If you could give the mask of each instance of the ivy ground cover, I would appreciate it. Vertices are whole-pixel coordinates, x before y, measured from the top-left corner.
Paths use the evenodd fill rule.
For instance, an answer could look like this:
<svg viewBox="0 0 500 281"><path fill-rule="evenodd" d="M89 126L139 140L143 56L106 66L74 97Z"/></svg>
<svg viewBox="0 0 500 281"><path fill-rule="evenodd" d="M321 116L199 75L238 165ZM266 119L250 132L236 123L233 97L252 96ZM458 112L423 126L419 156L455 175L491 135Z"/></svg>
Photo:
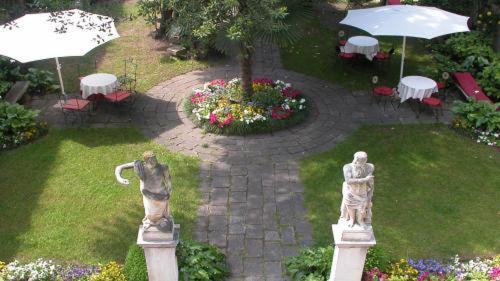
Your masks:
<svg viewBox="0 0 500 281"><path fill-rule="evenodd" d="M68 129L50 130L47 136L35 142L10 151L0 152L0 242L0 261L8 262L16 258L26 262L42 258L91 263L106 262L112 260L122 262L125 258L129 246L135 242L139 225L144 215L138 181L132 170L124 170L124 177L132 180L129 186L123 186L116 182L114 175L115 166L138 159L145 150L154 150L160 161L168 164L172 173L173 187L171 206L176 222L181 224L181 239L189 239L196 215L196 210L199 198L198 189L198 159L167 151L157 144L147 140L134 129Z"/></svg>
<svg viewBox="0 0 500 281"><path fill-rule="evenodd" d="M304 159L301 163L301 179L305 187L305 202L308 212L308 216L313 226L313 238L316 244L324 246L332 243L331 224L338 220L341 200L342 172L343 165L351 162L354 152L360 150L368 152L369 161L375 165L375 187L373 213L373 224L378 246L382 247L394 258L406 257L421 258L447 258L456 254L466 257L473 257L477 255L493 255L500 252L500 242L498 235L500 228L498 222L500 190L500 154L494 148L482 145L441 125L400 125L396 126L366 126L361 128L331 150L321 154Z"/></svg>
<svg viewBox="0 0 500 281"><path fill-rule="evenodd" d="M254 93L250 96L246 96L243 92L241 79L235 78L228 82L218 79L206 84L203 89L197 90L185 99L184 104L185 109L195 124L206 131L221 134L237 134L242 135L252 133L268 132L285 128L296 124L305 119L309 106L304 95L290 84L279 80L274 81L267 78L254 79L252 85Z"/></svg>

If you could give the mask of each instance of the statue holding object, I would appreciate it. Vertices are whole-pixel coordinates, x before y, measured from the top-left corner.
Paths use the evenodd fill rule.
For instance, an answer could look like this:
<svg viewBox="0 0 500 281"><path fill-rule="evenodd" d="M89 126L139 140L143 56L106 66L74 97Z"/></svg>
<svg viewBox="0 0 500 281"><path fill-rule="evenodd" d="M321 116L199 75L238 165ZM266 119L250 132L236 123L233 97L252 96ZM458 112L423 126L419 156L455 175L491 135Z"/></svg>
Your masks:
<svg viewBox="0 0 500 281"><path fill-rule="evenodd" d="M143 153L143 160L138 160L117 166L115 170L115 175L118 182L127 185L129 184L129 180L122 178L121 173L123 169L133 168L140 181L140 190L143 196L143 202L145 210L145 216L143 220L143 229L146 230L153 226L162 232L172 232L174 223L169 208L169 200L172 190L171 177L169 171L168 166L163 164L158 163L156 156L152 151L147 151Z"/></svg>
<svg viewBox="0 0 500 281"><path fill-rule="evenodd" d="M371 224L372 211L371 213L374 185L374 178L373 174L374 170L374 165L370 163L367 163L367 153L360 151L354 154L353 162L343 166L344 180L342 188L342 193L343 197L341 205L341 213L340 218L346 221L349 227L352 227L357 224L362 227L366 227Z"/></svg>

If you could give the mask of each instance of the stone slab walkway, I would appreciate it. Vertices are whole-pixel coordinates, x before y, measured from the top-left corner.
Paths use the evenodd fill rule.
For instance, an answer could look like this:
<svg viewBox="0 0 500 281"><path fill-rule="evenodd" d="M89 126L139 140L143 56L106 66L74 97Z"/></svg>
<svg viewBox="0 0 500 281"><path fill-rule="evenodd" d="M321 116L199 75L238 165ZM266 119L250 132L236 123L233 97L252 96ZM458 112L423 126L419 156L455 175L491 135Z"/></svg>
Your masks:
<svg viewBox="0 0 500 281"><path fill-rule="evenodd" d="M284 258L296 254L298 249L312 244L311 226L306 218L306 211L303 204L304 189L299 179L298 159L329 149L362 124L382 124L435 122L431 114L423 114L419 120L406 105L395 111L389 105L385 111L381 105L370 104L370 94L364 91L350 92L340 87L318 79L282 69L279 59L279 53L276 48L264 47L257 54L254 71L255 77L264 76L289 82L302 91L312 100L313 107L311 115L304 123L289 129L270 134L247 136L221 136L203 133L188 120L181 104L182 98L196 87L201 87L205 82L218 78L230 79L238 75L238 68L232 65L191 72L161 83L143 95L139 95L133 105L131 115L118 106L102 105L86 124L92 127L115 127L132 125L138 128L147 136L171 150L190 155L197 155L202 159L200 189L203 195L203 202L198 211L198 218L194 235L197 240L214 244L226 253L231 272L230 280L284 280ZM64 126L62 115L53 96L32 101L32 106L42 110L42 118L57 126ZM443 120L449 120L450 114L446 111Z"/></svg>

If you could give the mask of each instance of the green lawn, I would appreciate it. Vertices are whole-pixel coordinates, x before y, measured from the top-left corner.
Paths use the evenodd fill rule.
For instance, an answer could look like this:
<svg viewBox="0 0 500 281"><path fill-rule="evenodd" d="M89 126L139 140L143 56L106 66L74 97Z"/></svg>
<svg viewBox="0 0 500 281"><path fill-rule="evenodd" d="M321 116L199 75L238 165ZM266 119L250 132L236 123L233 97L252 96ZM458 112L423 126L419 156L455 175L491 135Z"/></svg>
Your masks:
<svg viewBox="0 0 500 281"><path fill-rule="evenodd" d="M67 92L79 92L79 82L78 77L97 72L104 72L123 76L124 68L124 60L131 57L138 63L137 78L138 78L137 91L144 92L161 82L190 71L203 68L215 63L214 59L204 61L192 60L180 60L166 56L166 46L164 42L152 39L151 32L155 29L144 22L143 17L137 17L137 8L134 0L112 2L103 4L96 4L92 10L97 13L113 16L117 20L117 29L121 37L105 44L95 49L83 57L60 58L62 66L63 78ZM50 59L35 64L36 67L46 68L56 73L54 60ZM97 61L97 71L95 67L95 61Z"/></svg>
<svg viewBox="0 0 500 281"><path fill-rule="evenodd" d="M342 59L336 56L335 49L338 39L338 33L339 29L346 31L349 37L359 35L370 35L360 30L339 24L335 29L326 27L316 18L304 27L306 31L303 38L290 47L282 48L281 53L282 62L285 68L312 76L341 85L350 90L365 90L371 88L371 79L372 75L379 75L380 83L390 86L396 86L399 79L401 57L402 37L378 37L381 50L388 52L391 46L395 47L396 53L390 60L385 62L369 61L365 58L350 60ZM425 41L419 39L407 38L407 43L404 76L421 74L418 68L432 62L432 58L425 50L423 45Z"/></svg>
<svg viewBox="0 0 500 281"><path fill-rule="evenodd" d="M394 258L407 257L449 257L456 254L467 256L498 254L500 250L500 226L499 221L500 217L500 153L489 147L478 144L467 138L460 136L443 125L401 125L397 126L364 126L331 150L321 154L304 159L301 163L301 179L305 187L305 203L309 211L308 216L313 226L313 238L317 245L332 244L331 224L338 220L341 200L342 166L351 162L354 152L360 150L368 152L369 161L375 165L375 187L373 215L373 223L377 244L389 251Z"/></svg>
<svg viewBox="0 0 500 281"><path fill-rule="evenodd" d="M124 186L116 182L114 175L115 166L140 158L142 153L147 150L155 150L160 161L168 164L171 170L174 190L172 196L171 205L176 223L181 223L181 238L190 238L199 201L198 184L198 159L170 152L143 137L134 129L52 129L46 137L32 144L10 151L0 153L0 242L0 260L7 261L14 259L31 260L42 257L93 263L113 260L124 261L128 246L136 242L138 227L143 217L142 197L139 190L139 184L132 170L125 170L124 178L133 179L130 186Z"/></svg>

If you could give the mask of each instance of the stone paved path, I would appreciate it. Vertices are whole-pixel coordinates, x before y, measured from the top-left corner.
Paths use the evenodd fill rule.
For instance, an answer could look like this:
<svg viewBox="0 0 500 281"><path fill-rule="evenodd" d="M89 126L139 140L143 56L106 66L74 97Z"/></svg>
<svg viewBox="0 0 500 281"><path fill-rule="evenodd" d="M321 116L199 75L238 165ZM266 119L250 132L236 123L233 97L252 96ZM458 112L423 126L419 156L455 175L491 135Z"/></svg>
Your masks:
<svg viewBox="0 0 500 281"><path fill-rule="evenodd" d="M306 211L303 204L303 187L299 180L299 167L297 159L329 149L362 124L383 124L429 122L434 121L430 114L425 114L418 120L410 109L404 106L396 112L389 106L385 112L380 105L370 103L369 92L351 92L330 83L283 69L280 64L278 50L271 48L261 48L257 56L254 71L256 77L265 76L290 82L305 93L313 102L312 114L306 122L290 129L270 134L251 136L220 136L202 133L186 117L181 105L181 99L195 87L200 87L206 82L216 78L232 78L238 74L237 68L232 65L191 72L161 83L150 90L147 94L138 96L132 108L131 123L146 135L171 150L190 155L197 155L202 159L200 188L203 195L203 202L198 211L198 218L194 235L197 240L206 241L217 246L226 252L231 271L231 280L284 280L284 257L295 255L298 249L312 243L311 227L305 217ZM87 122L93 127L106 127L129 126L129 115L118 107L103 105ZM34 100L31 106L43 109L43 117L55 125L65 125L54 100L49 97L42 100ZM449 120L449 112L445 112L444 120Z"/></svg>

